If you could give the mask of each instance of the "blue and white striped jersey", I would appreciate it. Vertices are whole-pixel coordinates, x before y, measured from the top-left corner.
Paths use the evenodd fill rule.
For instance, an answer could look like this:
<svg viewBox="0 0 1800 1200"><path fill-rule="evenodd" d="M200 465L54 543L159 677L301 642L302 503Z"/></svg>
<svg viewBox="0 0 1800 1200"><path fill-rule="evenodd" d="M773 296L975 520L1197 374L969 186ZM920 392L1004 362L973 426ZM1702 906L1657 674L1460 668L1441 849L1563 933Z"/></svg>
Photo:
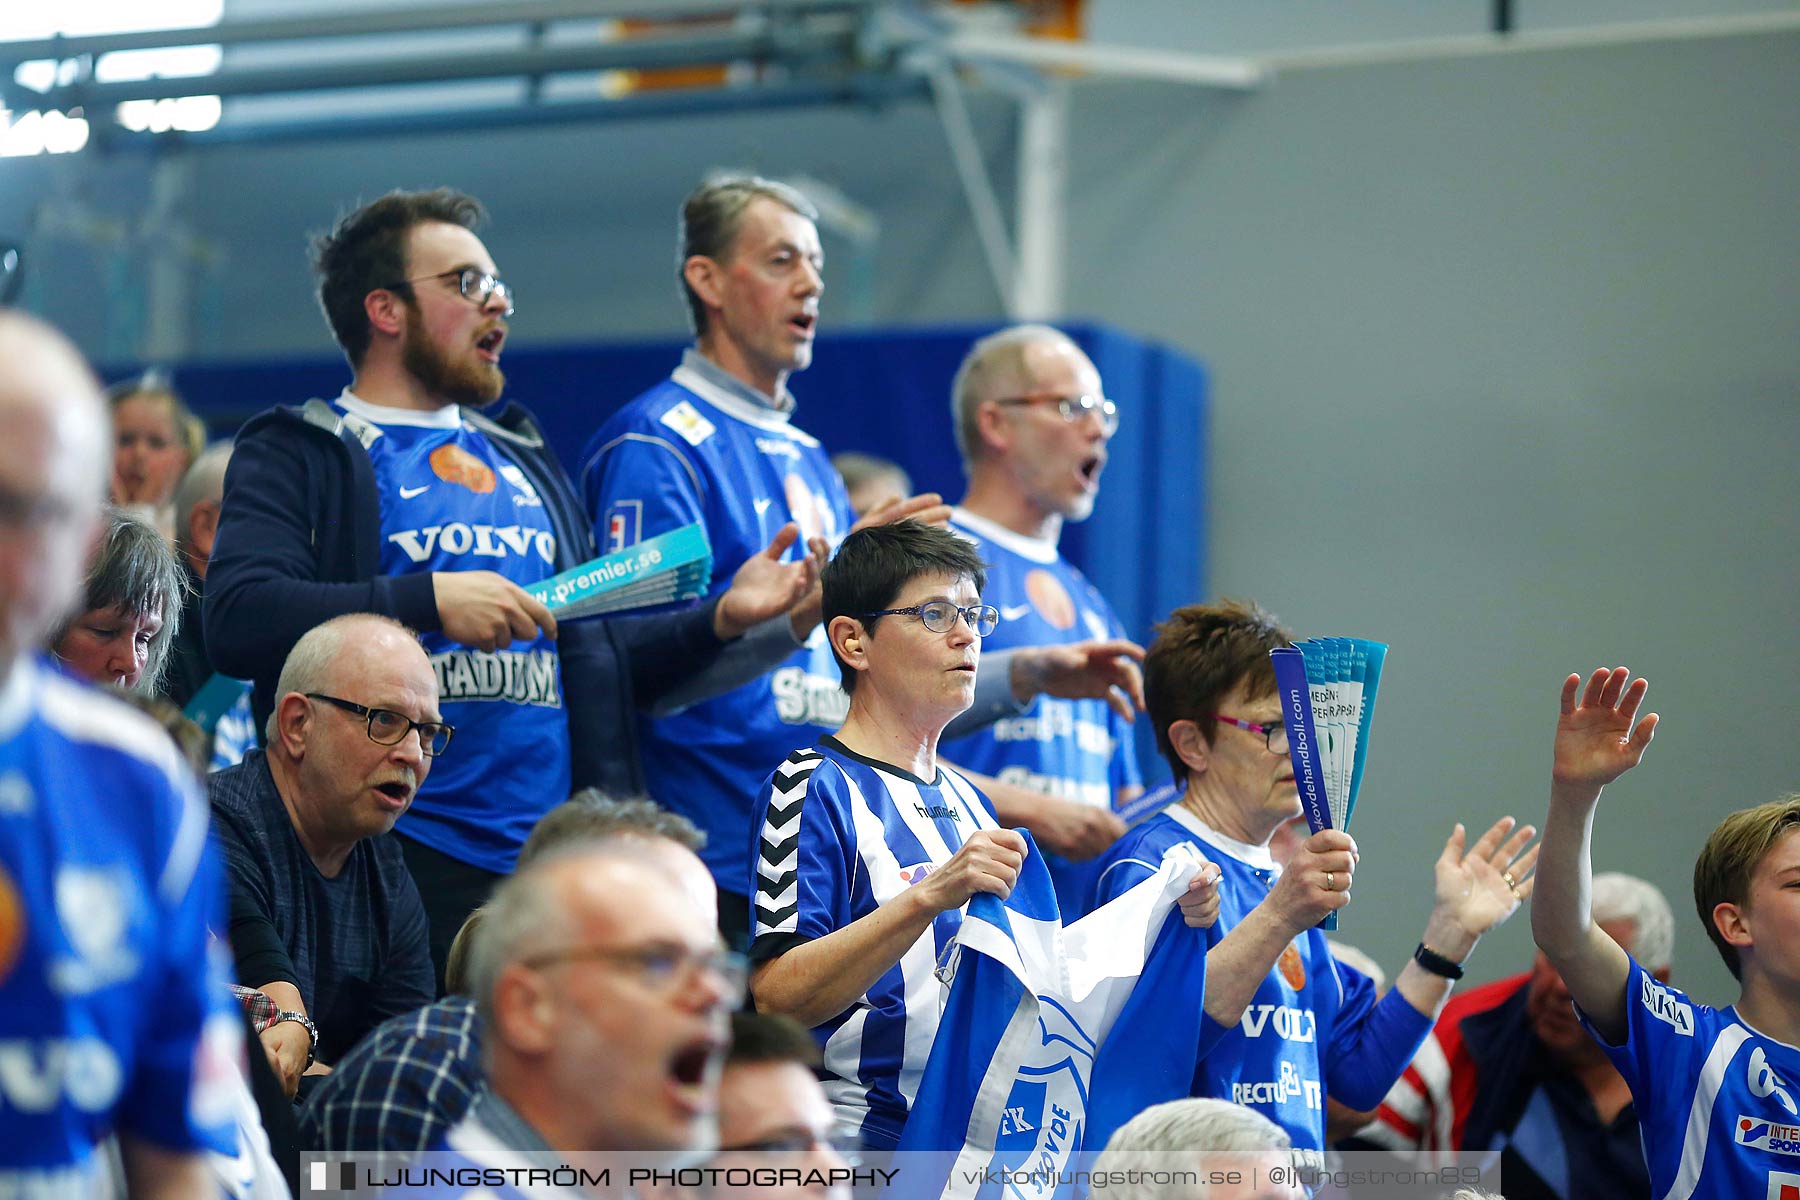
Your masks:
<svg viewBox="0 0 1800 1200"><path fill-rule="evenodd" d="M803 539L787 553L790 561L804 553L805 538L822 536L835 548L853 522L843 484L817 441L789 423L788 414L738 396L703 373L691 353L670 379L630 402L602 427L583 454L582 491L602 553L610 553L695 521L703 523L713 553L715 595L729 588L732 575L789 521L797 522ZM822 626L773 672L670 716L639 718L641 757L650 795L693 821L708 835L702 856L723 890L744 896L752 891L746 848L754 802L767 776L786 755L841 725L849 706Z"/></svg>
<svg viewBox="0 0 1800 1200"><path fill-rule="evenodd" d="M1334 960L1323 933L1315 928L1294 939L1265 977L1238 1022L1203 1052L1195 1074L1193 1095L1226 1099L1260 1112L1288 1132L1296 1149L1324 1150L1326 1093L1357 1109L1374 1109L1430 1031L1432 1018L1415 1010L1395 989L1378 1002L1370 978ZM1213 829L1180 803L1128 833L1100 861L1095 906L1115 898L1155 873L1169 847L1189 843L1220 867L1220 913L1206 937L1213 947L1267 897L1280 870L1265 846L1248 846ZM1208 1017L1202 1023L1207 1037L1222 1032Z"/></svg>
<svg viewBox="0 0 1800 1200"><path fill-rule="evenodd" d="M130 1133L167 1152L235 1151L234 1104L244 1046L241 1019L232 1011L224 955L209 951L207 927L223 928L224 884L207 840L207 810L168 736L140 714L38 661L18 660L0 694L0 1131L0 1195L51 1197L93 1194L96 1144L112 1130Z"/></svg>
<svg viewBox="0 0 1800 1200"><path fill-rule="evenodd" d="M1623 1044L1611 1045L1577 1012L1630 1087L1642 1132L1654 1198L1666 1200L1800 1200L1800 1049L1756 1032L1732 1009L1719 1010L1693 1001L1682 991L1657 981L1633 959L1625 990L1627 1036Z"/></svg>
<svg viewBox="0 0 1800 1200"><path fill-rule="evenodd" d="M972 831L998 827L986 798L956 772L940 766L937 779L928 783L898 768L857 755L829 736L814 749L796 751L772 774L756 812L753 960L764 961L850 925L901 894L951 858ZM855 1004L813 1030L823 1046L827 1093L843 1126L873 1148L896 1146L936 1035L945 989L934 973L964 914L959 908L940 914L926 933Z"/></svg>
<svg viewBox="0 0 1800 1200"><path fill-rule="evenodd" d="M456 859L496 873L508 873L534 822L570 793L569 735L557 643L542 633L493 652L475 650L433 631L420 635L436 675L443 719L458 730L451 750L436 761L398 828L401 833ZM346 391L333 405L353 419L375 470L381 517L381 574L390 575L445 571L489 570L527 588L557 573L557 540L542 498L523 471L484 433L464 422L460 406L418 412L373 406Z"/></svg>
<svg viewBox="0 0 1800 1200"><path fill-rule="evenodd" d="M943 744L942 752L953 764L1006 782L1095 807L1114 808L1121 790L1143 786L1128 725L1103 699L1072 700L1039 695L1021 714L1003 718L971 735ZM1125 637L1123 627L1099 591L1047 541L1025 537L958 508L953 514L952 529L977 544L988 571L982 600L998 609L1002 618L994 632L982 641L984 652ZM1097 861L1075 862L1045 851L1063 920L1069 924L1087 911Z"/></svg>

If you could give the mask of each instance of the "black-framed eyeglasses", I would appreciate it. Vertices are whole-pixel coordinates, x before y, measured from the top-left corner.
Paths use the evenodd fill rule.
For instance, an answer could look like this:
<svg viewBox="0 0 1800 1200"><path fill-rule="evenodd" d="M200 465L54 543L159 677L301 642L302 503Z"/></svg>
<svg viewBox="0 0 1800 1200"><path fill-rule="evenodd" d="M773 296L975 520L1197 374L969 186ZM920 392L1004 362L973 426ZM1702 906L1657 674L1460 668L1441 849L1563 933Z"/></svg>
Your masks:
<svg viewBox="0 0 1800 1200"><path fill-rule="evenodd" d="M371 741L383 745L397 745L413 730L418 730L421 752L428 757L437 757L446 749L455 731L453 726L440 722L414 721L399 712L381 708L372 708L329 695L309 692L304 694L310 699L319 700L366 719L368 736Z"/></svg>
<svg viewBox="0 0 1800 1200"><path fill-rule="evenodd" d="M471 267L463 267L415 278L396 281L380 286L389 290L431 280L456 277L460 294L480 308L485 308L496 295L505 305L503 316L511 317L515 311L513 290L499 276Z"/></svg>
<svg viewBox="0 0 1800 1200"><path fill-rule="evenodd" d="M699 972L709 973L723 984L726 1004L734 1008L743 1001L748 973L747 959L741 954L720 948L699 951L672 944L635 947L580 946L540 953L520 960L522 965L534 969L570 962L599 961L620 965L633 972L655 992L668 993L688 983Z"/></svg>
<svg viewBox="0 0 1800 1200"><path fill-rule="evenodd" d="M998 609L990 605L959 606L947 600L934 600L915 606L882 610L862 614L863 619L889 615L916 615L930 632L947 634L952 631L959 616L965 620L978 637L985 637L993 633L1000 620Z"/></svg>
<svg viewBox="0 0 1800 1200"><path fill-rule="evenodd" d="M1107 397L1090 394L1070 395L1044 393L1005 398L994 402L1002 406L1027 406L1043 404L1055 404L1063 420L1070 423L1078 423L1091 415L1098 414L1105 432L1109 435L1116 431L1119 421L1117 405Z"/></svg>
<svg viewBox="0 0 1800 1200"><path fill-rule="evenodd" d="M1272 754L1287 754L1289 747L1286 726L1281 722L1271 725L1264 725L1221 714L1214 714L1214 720L1263 736L1267 748Z"/></svg>

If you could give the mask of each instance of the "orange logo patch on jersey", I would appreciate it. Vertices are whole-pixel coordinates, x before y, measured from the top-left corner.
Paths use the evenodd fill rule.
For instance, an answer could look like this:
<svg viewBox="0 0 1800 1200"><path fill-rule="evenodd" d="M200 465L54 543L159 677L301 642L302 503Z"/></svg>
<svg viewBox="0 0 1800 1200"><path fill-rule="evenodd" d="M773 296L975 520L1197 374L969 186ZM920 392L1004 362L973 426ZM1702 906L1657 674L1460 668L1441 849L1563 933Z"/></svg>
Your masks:
<svg viewBox="0 0 1800 1200"><path fill-rule="evenodd" d="M4 982L17 961L24 942L25 932L25 911L19 894L11 879L4 870L0 868L0 982Z"/></svg>
<svg viewBox="0 0 1800 1200"><path fill-rule="evenodd" d="M1025 580L1025 589L1027 597L1040 616L1057 630L1068 630L1075 624L1076 612L1074 602L1059 580L1047 570L1036 568L1028 573Z"/></svg>
<svg viewBox="0 0 1800 1200"><path fill-rule="evenodd" d="M433 451L429 457L429 463L435 475L443 481L464 486L474 493L486 495L492 493L496 487L495 474L486 464L460 447L453 444L446 444Z"/></svg>
<svg viewBox="0 0 1800 1200"><path fill-rule="evenodd" d="M1289 986L1297 991L1304 987L1306 980L1305 965L1296 943L1291 943L1283 951L1278 960L1278 968L1283 978Z"/></svg>

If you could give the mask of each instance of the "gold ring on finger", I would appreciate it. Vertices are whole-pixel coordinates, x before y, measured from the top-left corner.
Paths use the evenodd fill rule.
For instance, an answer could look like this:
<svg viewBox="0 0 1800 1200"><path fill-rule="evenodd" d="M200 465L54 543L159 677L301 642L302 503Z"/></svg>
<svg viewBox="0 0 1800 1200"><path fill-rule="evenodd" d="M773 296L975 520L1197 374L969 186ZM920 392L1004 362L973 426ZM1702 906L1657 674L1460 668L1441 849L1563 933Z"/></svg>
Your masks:
<svg viewBox="0 0 1800 1200"><path fill-rule="evenodd" d="M1336 874L1328 869L1325 873L1325 883L1327 891L1336 891L1334 880Z"/></svg>
<svg viewBox="0 0 1800 1200"><path fill-rule="evenodd" d="M1518 895L1518 889L1517 882L1509 870L1502 872L1502 878L1509 890L1516 896Z"/></svg>

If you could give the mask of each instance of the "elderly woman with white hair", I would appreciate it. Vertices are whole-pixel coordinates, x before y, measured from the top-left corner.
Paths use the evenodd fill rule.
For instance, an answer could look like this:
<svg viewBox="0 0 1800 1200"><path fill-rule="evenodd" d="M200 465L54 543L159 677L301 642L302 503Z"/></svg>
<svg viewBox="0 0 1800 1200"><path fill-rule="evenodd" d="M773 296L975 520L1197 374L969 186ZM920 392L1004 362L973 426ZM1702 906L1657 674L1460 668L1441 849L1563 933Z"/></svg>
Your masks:
<svg viewBox="0 0 1800 1200"><path fill-rule="evenodd" d="M1106 1179L1104 1190L1096 1183L1093 1193L1114 1200L1303 1200L1307 1195L1292 1161L1290 1136L1284 1129L1254 1110L1219 1098L1188 1098L1150 1106L1118 1129L1091 1165L1094 1180Z"/></svg>

